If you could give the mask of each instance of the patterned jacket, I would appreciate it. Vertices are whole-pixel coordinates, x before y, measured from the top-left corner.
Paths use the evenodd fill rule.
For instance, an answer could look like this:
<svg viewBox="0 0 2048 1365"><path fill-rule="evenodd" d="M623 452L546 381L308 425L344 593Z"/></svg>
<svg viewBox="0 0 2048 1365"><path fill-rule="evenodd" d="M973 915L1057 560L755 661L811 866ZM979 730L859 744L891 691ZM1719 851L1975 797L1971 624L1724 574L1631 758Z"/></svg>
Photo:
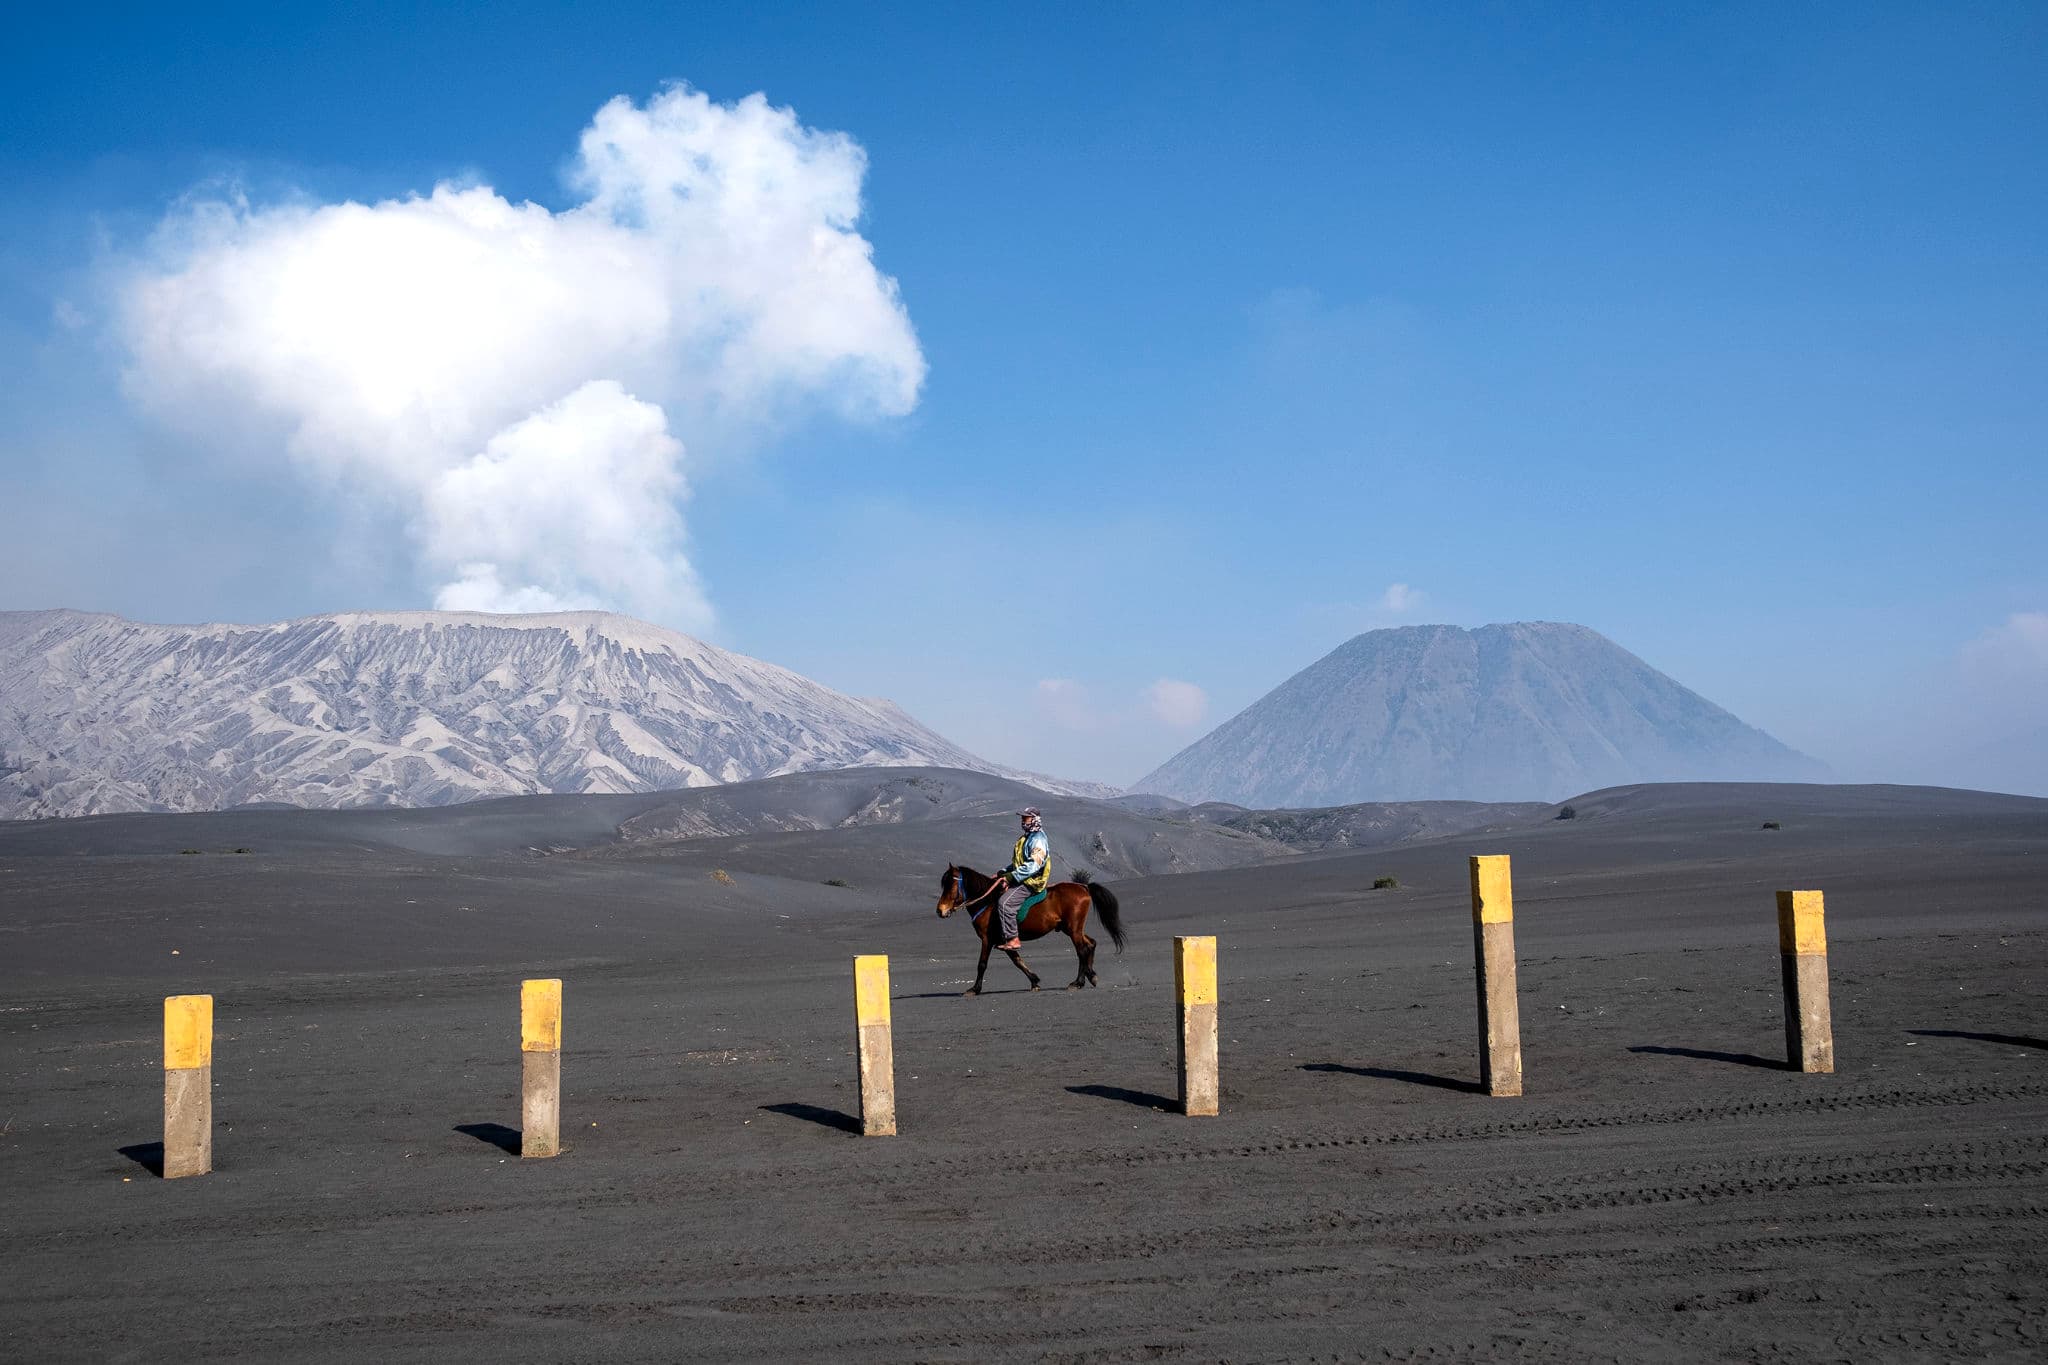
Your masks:
<svg viewBox="0 0 2048 1365"><path fill-rule="evenodd" d="M1012 863L1005 871L1011 881L1034 892L1046 890L1050 879L1050 852L1049 839L1041 829L1028 832L1019 838L1014 849Z"/></svg>

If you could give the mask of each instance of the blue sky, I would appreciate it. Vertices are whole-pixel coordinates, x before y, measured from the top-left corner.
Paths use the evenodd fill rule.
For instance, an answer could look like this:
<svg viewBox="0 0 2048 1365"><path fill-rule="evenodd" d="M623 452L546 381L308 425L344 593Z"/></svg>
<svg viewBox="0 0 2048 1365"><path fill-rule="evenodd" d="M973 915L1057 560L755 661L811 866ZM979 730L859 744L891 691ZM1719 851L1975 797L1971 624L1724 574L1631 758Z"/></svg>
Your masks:
<svg viewBox="0 0 2048 1365"><path fill-rule="evenodd" d="M146 354L121 309L183 204L235 192L254 206L376 204L453 183L564 213L588 197L572 183L579 135L615 96L644 108L677 80L726 107L759 90L803 129L842 132L866 154L858 234L897 294L924 372L912 375L885 320L859 344L897 366L849 400L841 379L715 421L694 411L689 383L656 400L682 449L684 553L707 612L669 621L860 695L884 695L991 759L1127 782L1360 629L1426 621L1577 620L1852 778L2022 784L1999 737L2048 725L2048 48L2041 6L1243 6L578 6L469 10L263 8L28 15L0 100L0 492L15 536L0 607L85 606L153 620L250 619L435 602L416 512L349 463L283 459L275 432Z"/></svg>

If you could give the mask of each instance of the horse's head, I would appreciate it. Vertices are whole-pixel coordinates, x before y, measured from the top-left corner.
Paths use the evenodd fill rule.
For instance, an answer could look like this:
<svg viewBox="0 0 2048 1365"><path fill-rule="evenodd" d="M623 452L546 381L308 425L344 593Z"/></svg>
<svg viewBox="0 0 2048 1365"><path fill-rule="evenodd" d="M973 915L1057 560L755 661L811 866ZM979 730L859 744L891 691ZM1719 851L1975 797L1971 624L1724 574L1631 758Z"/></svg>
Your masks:
<svg viewBox="0 0 2048 1365"><path fill-rule="evenodd" d="M936 907L939 918L946 918L967 903L968 897L964 888L964 874L962 870L950 864L941 879L940 896Z"/></svg>

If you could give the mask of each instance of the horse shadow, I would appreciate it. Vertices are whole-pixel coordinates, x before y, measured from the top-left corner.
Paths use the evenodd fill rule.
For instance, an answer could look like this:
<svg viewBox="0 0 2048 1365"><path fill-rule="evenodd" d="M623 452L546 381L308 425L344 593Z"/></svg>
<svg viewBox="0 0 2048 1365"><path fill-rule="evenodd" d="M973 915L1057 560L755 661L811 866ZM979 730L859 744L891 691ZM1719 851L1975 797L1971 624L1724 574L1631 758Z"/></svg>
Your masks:
<svg viewBox="0 0 2048 1365"><path fill-rule="evenodd" d="M499 1123L492 1122L456 1125L452 1130L496 1147L510 1155L520 1155L522 1148L522 1131Z"/></svg>
<svg viewBox="0 0 2048 1365"><path fill-rule="evenodd" d="M1630 1053L1683 1057L1781 1071L1794 1069L1785 1059L1766 1057L1754 1054L1672 1046L1643 1045L1629 1048Z"/></svg>
<svg viewBox="0 0 2048 1365"><path fill-rule="evenodd" d="M801 1102L788 1102L758 1106L762 1110L804 1120L843 1132L858 1134L863 1130L859 1118L841 1111Z"/></svg>
<svg viewBox="0 0 2048 1365"><path fill-rule="evenodd" d="M1088 1084L1065 1087L1069 1093L1123 1102L1145 1108L1172 1112L1180 1109L1180 1100L1146 1092L1123 1087L1095 1084Z"/></svg>
<svg viewBox="0 0 2048 1365"><path fill-rule="evenodd" d="M1945 1038L1958 1038L2037 1050L2048 1051L2048 1039L2006 1034L1948 1029L1908 1029L1909 1033L1919 1036Z"/></svg>
<svg viewBox="0 0 2048 1365"><path fill-rule="evenodd" d="M1345 1074L1377 1079L1385 1079L1472 1094L1485 1093L1485 1087L1474 1081L1402 1069L1378 1067L1359 1067L1334 1063L1306 1063L1298 1068L1305 1071Z"/></svg>

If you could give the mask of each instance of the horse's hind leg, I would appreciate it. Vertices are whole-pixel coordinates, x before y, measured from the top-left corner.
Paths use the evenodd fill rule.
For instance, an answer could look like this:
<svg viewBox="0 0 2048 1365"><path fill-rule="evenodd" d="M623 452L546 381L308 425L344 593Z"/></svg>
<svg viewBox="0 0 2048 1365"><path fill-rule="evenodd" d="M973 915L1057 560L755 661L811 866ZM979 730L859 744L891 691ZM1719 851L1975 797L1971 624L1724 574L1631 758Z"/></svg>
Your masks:
<svg viewBox="0 0 2048 1365"><path fill-rule="evenodd" d="M1083 932L1077 929L1071 937L1077 954L1077 976L1067 989L1072 990L1085 988L1093 980L1092 963L1094 948L1094 941Z"/></svg>
<svg viewBox="0 0 2048 1365"><path fill-rule="evenodd" d="M1040 978L1025 963L1018 949L1006 950L1013 963L1026 975L1030 982L1030 990L1035 991L1040 990Z"/></svg>

